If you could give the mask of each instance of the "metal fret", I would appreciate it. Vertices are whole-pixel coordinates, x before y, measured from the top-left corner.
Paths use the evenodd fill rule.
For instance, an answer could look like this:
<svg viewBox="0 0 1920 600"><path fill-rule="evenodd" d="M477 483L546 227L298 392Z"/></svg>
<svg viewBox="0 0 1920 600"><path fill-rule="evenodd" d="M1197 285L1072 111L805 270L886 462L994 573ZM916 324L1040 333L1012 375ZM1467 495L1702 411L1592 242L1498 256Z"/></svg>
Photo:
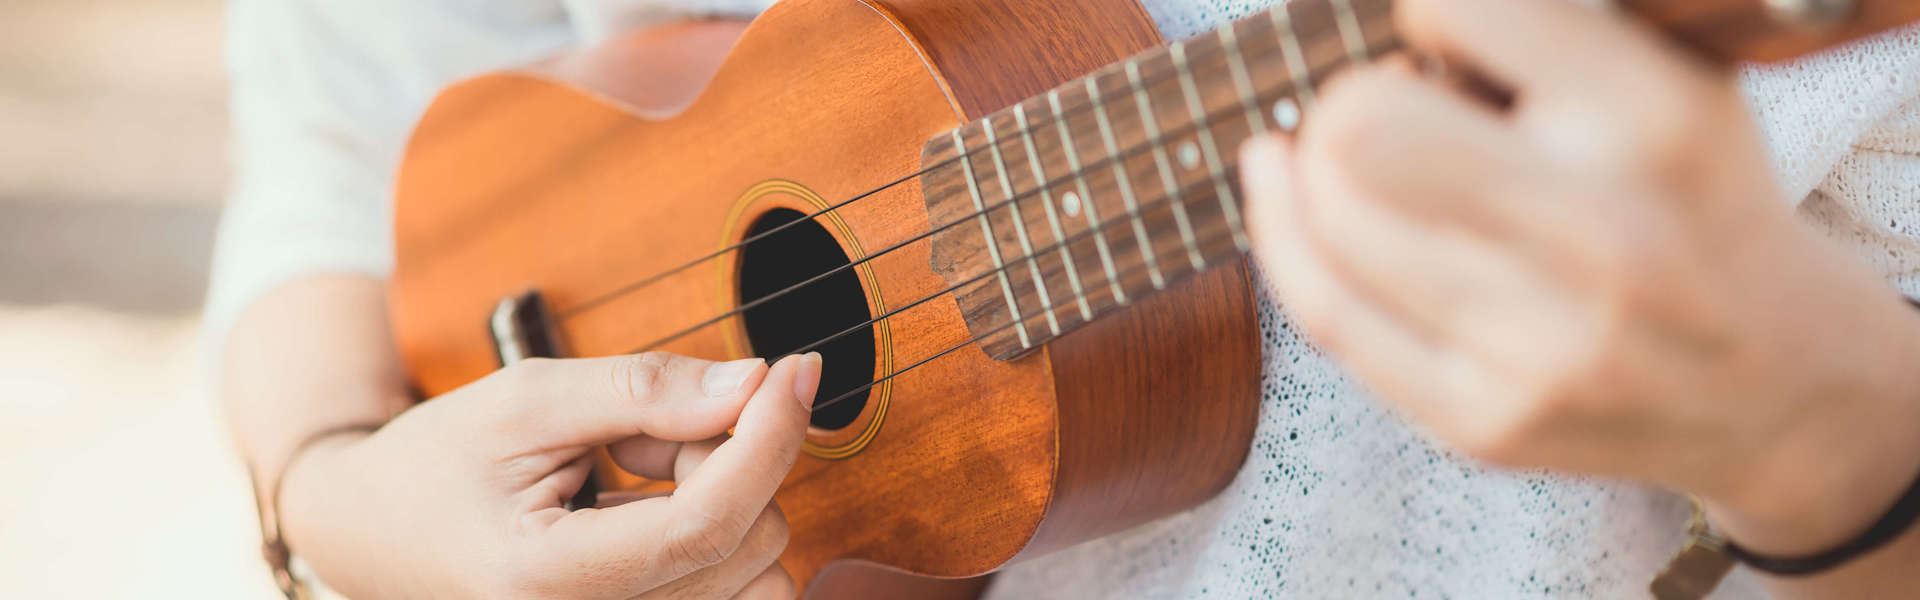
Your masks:
<svg viewBox="0 0 1920 600"><path fill-rule="evenodd" d="M976 210L989 253L1010 313L1016 324L1015 331L1024 350L1033 347L1006 271L1006 267L999 251L997 241L988 217L985 203L979 190L967 148L959 129L954 129L952 134L970 194Z"/></svg>
<svg viewBox="0 0 1920 600"><path fill-rule="evenodd" d="M1228 227L1238 250L1244 252L1250 248L1238 206L1230 185L1224 177L1224 169L1211 128L1187 59L1183 44L1174 44L1171 50L1191 115L1191 119L1197 127L1203 156L1207 162L1211 177L1216 185L1216 189Z"/></svg>
<svg viewBox="0 0 1920 600"><path fill-rule="evenodd" d="M1073 175L1088 225L1093 230L1097 250L1117 303L1124 306L1128 301L1112 258L1111 251L1087 183L1077 154L1076 145L1068 127L1057 89L1049 92L1048 99L1053 118L1059 131L1069 168Z"/></svg>
<svg viewBox="0 0 1920 600"><path fill-rule="evenodd" d="M1154 111L1142 85L1137 62L1130 59L1125 65L1126 74L1148 135L1148 141L1154 156L1167 196L1173 207L1176 224L1194 270L1205 270L1205 261L1199 249L1184 202L1181 198L1179 186L1168 163L1165 149ZM1183 45L1177 42L1172 46L1179 47Z"/></svg>
<svg viewBox="0 0 1920 600"><path fill-rule="evenodd" d="M1101 99L1096 76L1085 79L1090 101L1095 108L1095 114L1104 143L1114 164L1112 168L1135 233L1137 243L1147 266L1150 280L1156 290L1165 289L1166 283L1159 270L1151 241L1147 236L1144 224L1126 172L1125 160L1118 147L1105 106Z"/></svg>
<svg viewBox="0 0 1920 600"><path fill-rule="evenodd" d="M1046 215L1055 238L1058 251L1065 266L1070 286L1076 297L1083 321L1091 321L1094 316L1077 273L1078 267L1069 249L1070 245L1055 210L1052 196L1031 134L1028 120L1024 112L1024 103L1015 105L1014 113L1036 182L1039 186Z"/></svg>
<svg viewBox="0 0 1920 600"><path fill-rule="evenodd" d="M1058 336L1061 332L1050 296L1037 264L1037 257L1029 238L1024 216L1018 198L1011 185L996 137L993 124L988 117L980 121L985 132L985 137L995 163L997 176L1012 211L1016 237L1022 249L1034 287L1043 308L1045 317L1052 335Z"/></svg>
<svg viewBox="0 0 1920 600"><path fill-rule="evenodd" d="M1267 130L1247 66L1244 61L1235 30L1238 23L1231 23L1219 30L1220 42L1227 52L1231 75L1243 106L1250 129L1258 133L1263 133Z"/></svg>
<svg viewBox="0 0 1920 600"><path fill-rule="evenodd" d="M1305 61L1304 53L1287 11L1287 7L1283 5L1270 11L1276 32L1281 42L1285 63L1294 81L1294 95L1300 99L1300 103L1310 108L1314 103L1314 91L1310 72Z"/></svg>
<svg viewBox="0 0 1920 600"><path fill-rule="evenodd" d="M1335 10L1339 34L1347 49L1350 60L1356 63L1365 62L1370 59L1370 54L1367 49L1364 35L1350 0L1331 0Z"/></svg>

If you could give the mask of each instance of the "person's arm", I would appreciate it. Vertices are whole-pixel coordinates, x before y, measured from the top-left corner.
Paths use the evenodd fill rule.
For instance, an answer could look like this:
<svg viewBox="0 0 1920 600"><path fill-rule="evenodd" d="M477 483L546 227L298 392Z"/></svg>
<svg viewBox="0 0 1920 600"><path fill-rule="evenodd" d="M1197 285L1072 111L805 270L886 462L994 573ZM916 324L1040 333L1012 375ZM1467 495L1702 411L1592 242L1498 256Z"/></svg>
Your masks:
<svg viewBox="0 0 1920 600"><path fill-rule="evenodd" d="M1648 29L1571 3L1530 0L1402 0L1395 19L1410 48L1510 93L1510 102L1487 98L1486 87L1428 75L1405 57L1347 72L1328 85L1297 140L1257 140L1246 147L1243 166L1256 248L1289 315L1375 393L1458 449L1492 463L1635 479L1698 495L1708 503L1710 520L1736 542L1763 554L1791 556L1820 551L1858 535L1920 476L1920 316L1883 279L1796 218L1770 170L1767 155L1729 70L1702 62ZM1898 597L1920 588L1920 530L1914 527L1889 546L1813 579L1766 579L1782 597Z"/></svg>
<svg viewBox="0 0 1920 600"><path fill-rule="evenodd" d="M243 453L254 469L263 500L280 481L279 520L289 544L331 587L353 597L748 598L791 598L793 581L775 561L786 542L786 522L770 498L798 453L819 375L819 355L792 357L769 368L759 359L716 363L658 353L608 358L524 361L418 407L410 404L385 325L383 282L366 276L309 276L280 287L253 305L236 324L227 346L221 394ZM608 443L620 467L651 478L676 481L680 487L670 496L639 498L608 494L598 508L569 511L562 507L587 476L593 447ZM387 422L376 433L328 438L286 461L300 439L341 423Z"/></svg>
<svg viewBox="0 0 1920 600"><path fill-rule="evenodd" d="M257 499L268 500L297 444L311 435L333 427L360 424L383 424L412 406L387 324L383 281L366 275L331 274L303 277L269 292L249 308L232 327L221 361L219 393L230 429L242 457L253 472ZM326 445L349 440L344 435L308 452L323 452Z"/></svg>
<svg viewBox="0 0 1920 600"><path fill-rule="evenodd" d="M770 497L797 453L818 373L818 357L796 357L770 368L758 360L717 363L661 354L590 359L525 361L415 407L389 337L382 277L389 267L392 172L411 122L436 88L460 76L532 60L575 42L568 14L553 2L502 10L438 2L385 4L233 0L228 15L234 176L220 234L207 310L207 336L231 428L265 503L279 486L279 521L291 550L333 587L356 597L779 598L793 595L792 584L774 560L785 543L785 522ZM590 448L607 444L622 469L680 484L673 496L643 499L605 493L602 506L567 512L562 506L587 475ZM293 456L318 431L382 422L377 432L330 436Z"/></svg>

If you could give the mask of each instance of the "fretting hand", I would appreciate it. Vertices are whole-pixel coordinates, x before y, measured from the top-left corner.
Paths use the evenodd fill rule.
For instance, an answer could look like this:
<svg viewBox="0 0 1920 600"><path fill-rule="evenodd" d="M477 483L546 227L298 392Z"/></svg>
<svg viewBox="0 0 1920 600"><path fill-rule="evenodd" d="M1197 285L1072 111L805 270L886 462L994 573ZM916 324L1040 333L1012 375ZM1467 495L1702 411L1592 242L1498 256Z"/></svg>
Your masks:
<svg viewBox="0 0 1920 600"><path fill-rule="evenodd" d="M1411 49L1471 73L1477 85L1425 74L1406 57L1353 69L1329 84L1297 141L1257 140L1246 147L1243 164L1258 255L1294 321L1371 390L1453 446L1493 463L1632 478L1699 494L1709 502L1712 518L1751 549L1788 554L1822 549L1855 534L1877 517L1920 471L1920 319L1883 280L1797 219L1770 172L1765 149L1729 70L1705 63L1633 23L1566 2L1539 0L1403 0L1395 18Z"/></svg>
<svg viewBox="0 0 1920 600"><path fill-rule="evenodd" d="M779 599L794 596L793 581L775 561L787 542L787 523L771 499L800 448L820 373L819 355L791 357L769 368L758 358L721 364L653 352L624 357L524 361L406 412L369 437L316 446L288 470L280 503L289 544L332 586L353 597ZM608 443L617 463L640 476L678 482L673 495L647 498L602 494L600 507L568 512L563 505L589 474L592 447Z"/></svg>

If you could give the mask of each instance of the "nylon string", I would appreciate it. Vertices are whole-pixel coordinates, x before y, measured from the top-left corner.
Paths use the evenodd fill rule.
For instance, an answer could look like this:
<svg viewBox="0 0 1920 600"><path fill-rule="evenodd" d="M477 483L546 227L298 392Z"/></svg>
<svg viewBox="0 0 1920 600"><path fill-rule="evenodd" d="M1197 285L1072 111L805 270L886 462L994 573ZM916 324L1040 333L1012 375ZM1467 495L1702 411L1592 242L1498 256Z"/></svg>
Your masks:
<svg viewBox="0 0 1920 600"><path fill-rule="evenodd" d="M965 148L964 152L925 166L913 172L796 219L696 258L690 261L643 278L557 312L554 318L565 320L694 267L764 239L772 235L870 197L963 159L972 159L976 153L992 150L993 144ZM1049 111L1048 117L1029 121L1028 126L1015 131L1022 135L1031 135L1070 117L1100 105L1090 100L1062 111ZM861 260L872 259L951 226L968 220L1007 204L1003 201L897 245ZM1205 125L1219 115L1230 110L1207 112L1203 119L1173 130L1176 136ZM1172 75L1146 78L1139 84L1144 90L1178 76L1181 70L1175 69ZM1266 58L1278 50L1277 46L1246 53L1247 58L1254 60ZM752 304L785 294L814 281L809 280L755 300ZM745 307L712 318L693 328L697 330L743 311ZM653 348L690 333L686 331L646 345ZM1038 189L1045 190L1072 178L1062 177L1048 180ZM1139 146L1131 146L1120 155L1122 159L1139 150ZM1110 162L1113 156L1082 169L1086 171ZM1017 199L1028 197L1040 190L1032 190L1013 197ZM991 115L979 121L991 128ZM1292 89L1290 82L1275 87L1281 90ZM861 263L843 266L851 267Z"/></svg>
<svg viewBox="0 0 1920 600"><path fill-rule="evenodd" d="M1127 147L1117 155L1110 155L1082 166L1080 170L1041 182L1033 188L1018 192L984 207L864 257L763 296L670 334L640 347L633 352L642 352L657 348L719 322L816 283L828 277L862 265L954 227L965 224L990 212L1064 184L1097 169L1121 163L1117 168L1124 168L1124 161L1138 154L1152 149L1153 145L1149 140ZM1178 137L1209 125L1214 118L1241 110L1236 103L1205 114L1203 119L1163 132L1163 137ZM767 234L807 220L803 218L774 228ZM1019 264L1019 258L1010 263Z"/></svg>
<svg viewBox="0 0 1920 600"><path fill-rule="evenodd" d="M1029 318L1024 320L1012 320L976 335L927 357L878 378L871 382L822 402L817 402L812 410L816 412L866 391L873 387L928 364L951 353L970 346L1010 328L1033 319ZM1045 313L1068 306L1078 301L1076 297L1043 308ZM1119 274L1123 276L1132 274L1145 269L1143 261L1142 265L1122 270ZM1024 260L1032 260L1034 255L1014 259L1011 263L1016 264ZM991 270L988 274L998 273L1013 267L1009 266ZM944 291L922 299L922 301L941 296L948 292ZM1170 197L1149 204L1157 205L1170 202ZM1042 253L1047 249L1035 251L1036 255ZM1102 226L1113 220L1101 222ZM1083 232L1074 237L1087 234ZM847 332L833 336L837 337Z"/></svg>

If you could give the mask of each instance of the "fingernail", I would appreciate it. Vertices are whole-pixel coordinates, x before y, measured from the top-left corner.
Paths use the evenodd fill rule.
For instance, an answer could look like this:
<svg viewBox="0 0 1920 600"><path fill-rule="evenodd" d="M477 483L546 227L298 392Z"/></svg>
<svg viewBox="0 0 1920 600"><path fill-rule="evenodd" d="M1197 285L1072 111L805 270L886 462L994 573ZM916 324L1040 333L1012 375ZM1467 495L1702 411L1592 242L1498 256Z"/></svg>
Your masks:
<svg viewBox="0 0 1920 600"><path fill-rule="evenodd" d="M722 398L729 397L738 392L744 382L757 367L764 364L764 359L750 358L714 364L709 367L702 377L702 388L709 398Z"/></svg>
<svg viewBox="0 0 1920 600"><path fill-rule="evenodd" d="M794 380L794 393L804 409L811 410L814 403L821 374L822 362L822 356L817 352L810 352L800 357Z"/></svg>

